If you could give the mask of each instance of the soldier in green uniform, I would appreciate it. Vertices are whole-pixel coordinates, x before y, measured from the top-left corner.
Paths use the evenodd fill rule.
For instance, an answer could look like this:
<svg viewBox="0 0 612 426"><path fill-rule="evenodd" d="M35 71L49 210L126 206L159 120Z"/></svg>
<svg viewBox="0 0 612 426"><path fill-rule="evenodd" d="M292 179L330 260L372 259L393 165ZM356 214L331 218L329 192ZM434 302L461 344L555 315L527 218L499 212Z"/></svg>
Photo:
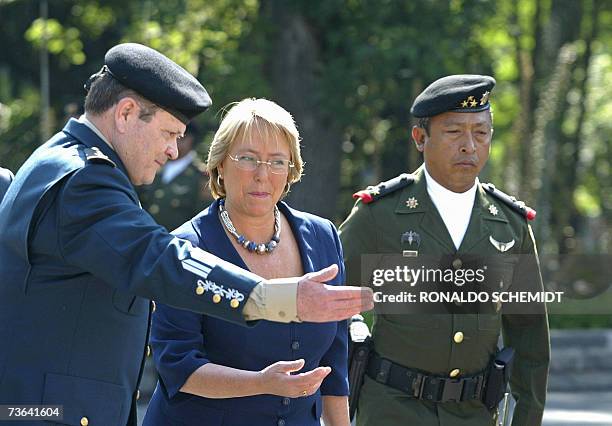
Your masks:
<svg viewBox="0 0 612 426"><path fill-rule="evenodd" d="M499 255L501 272L507 282L499 281L503 288L528 284L537 291L543 289L533 234L528 222L536 216L534 211L488 184L480 183L478 176L489 157L493 129L489 95L495 84L493 77L476 75L453 75L436 80L415 99L410 112L420 120L411 132L417 148L424 156L424 164L412 174L406 174L356 193L357 201L350 215L340 228L345 258L348 282L367 282L369 277L361 277L362 254L401 254L419 257L446 256L450 259L448 267L458 270L468 256L486 258L493 254ZM491 305L493 313L396 315L376 313L372 332L374 347L360 395L357 416L357 426L392 426L407 425L464 426L493 425L497 416L497 408L487 409L482 401L487 369L497 351L500 332L506 346L515 350L510 386L516 402L512 426L541 426L545 398L550 352L549 334L545 306L536 314L507 314L499 303Z"/></svg>
<svg viewBox="0 0 612 426"><path fill-rule="evenodd" d="M201 140L201 135L199 129L194 123L190 123L187 127L185 135L178 143L178 158L167 163L156 176L154 182L150 185L140 187L138 191L142 206L152 215L156 222L170 230L174 230L188 219L196 215L213 200L207 185L207 175L205 165L198 157L195 147Z"/></svg>

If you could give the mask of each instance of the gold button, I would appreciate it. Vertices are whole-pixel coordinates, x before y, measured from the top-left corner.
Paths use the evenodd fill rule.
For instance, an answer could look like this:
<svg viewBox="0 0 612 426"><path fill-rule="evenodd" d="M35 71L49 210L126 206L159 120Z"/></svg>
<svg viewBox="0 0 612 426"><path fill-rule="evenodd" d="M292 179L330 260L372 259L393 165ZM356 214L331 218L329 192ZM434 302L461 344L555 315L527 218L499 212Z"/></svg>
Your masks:
<svg viewBox="0 0 612 426"><path fill-rule="evenodd" d="M83 426L87 426L89 425L89 421L87 417L82 417L80 421L80 424Z"/></svg>
<svg viewBox="0 0 612 426"><path fill-rule="evenodd" d="M239 305L239 301L236 299L232 299L230 303L230 306L233 308L237 308Z"/></svg>
<svg viewBox="0 0 612 426"><path fill-rule="evenodd" d="M205 291L203 286L197 286L196 290L195 291L197 295L202 295L204 292Z"/></svg>
<svg viewBox="0 0 612 426"><path fill-rule="evenodd" d="M146 355L147 357L151 356L151 352L152 353L150 345L147 345L146 350Z"/></svg>
<svg viewBox="0 0 612 426"><path fill-rule="evenodd" d="M136 393L136 400L139 400L141 395L141 393L139 389L138 389Z"/></svg>
<svg viewBox="0 0 612 426"><path fill-rule="evenodd" d="M463 333L459 331L454 334L453 339L455 343L461 343L464 339L464 335Z"/></svg>
<svg viewBox="0 0 612 426"><path fill-rule="evenodd" d="M460 369L454 369L449 373L449 377L453 378L457 377L460 373Z"/></svg>
<svg viewBox="0 0 612 426"><path fill-rule="evenodd" d="M215 294L212 299L214 303L219 303L221 300L221 296L219 294Z"/></svg>
<svg viewBox="0 0 612 426"><path fill-rule="evenodd" d="M462 267L462 260L458 258L454 260L453 259L452 265L454 269L458 269Z"/></svg>
<svg viewBox="0 0 612 426"><path fill-rule="evenodd" d="M153 314L156 310L156 305L155 301L151 301L151 310Z"/></svg>

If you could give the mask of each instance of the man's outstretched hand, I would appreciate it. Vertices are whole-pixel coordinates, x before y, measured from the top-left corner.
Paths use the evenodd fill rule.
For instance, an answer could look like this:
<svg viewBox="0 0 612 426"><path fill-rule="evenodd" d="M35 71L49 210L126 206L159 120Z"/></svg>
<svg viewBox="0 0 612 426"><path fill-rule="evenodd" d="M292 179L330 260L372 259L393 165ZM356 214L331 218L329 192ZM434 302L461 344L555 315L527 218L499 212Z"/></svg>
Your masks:
<svg viewBox="0 0 612 426"><path fill-rule="evenodd" d="M338 266L334 264L319 271L306 274L299 280L297 295L297 313L300 320L308 322L324 322L337 321L348 318L361 312L371 310L374 306L372 289L366 287L334 286L323 284L335 277L338 272Z"/></svg>

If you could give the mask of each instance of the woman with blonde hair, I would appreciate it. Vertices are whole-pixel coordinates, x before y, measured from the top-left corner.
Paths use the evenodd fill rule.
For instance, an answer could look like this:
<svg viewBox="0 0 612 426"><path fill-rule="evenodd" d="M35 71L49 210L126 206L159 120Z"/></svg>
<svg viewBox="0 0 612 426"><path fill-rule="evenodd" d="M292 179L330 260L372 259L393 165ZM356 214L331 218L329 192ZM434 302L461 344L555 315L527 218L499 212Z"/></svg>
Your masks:
<svg viewBox="0 0 612 426"><path fill-rule="evenodd" d="M259 321L250 328L245 328L207 316L160 305L153 315L151 337L154 357L160 378L144 421L145 426L159 425L304 426L319 425L322 416L327 426L348 426L347 321L327 323L281 323ZM289 191L291 185L299 181L303 171L298 132L291 114L275 103L264 99L245 99L232 107L223 119L210 148L207 167L210 177L210 187L215 200L208 208L176 230L174 234L226 260L269 279L297 276L334 264L339 266L337 274L330 284L340 285L344 279L342 250L335 227L330 221L291 208L281 200ZM214 303L232 303L232 296L221 287L209 288ZM281 316L296 313L278 312Z"/></svg>

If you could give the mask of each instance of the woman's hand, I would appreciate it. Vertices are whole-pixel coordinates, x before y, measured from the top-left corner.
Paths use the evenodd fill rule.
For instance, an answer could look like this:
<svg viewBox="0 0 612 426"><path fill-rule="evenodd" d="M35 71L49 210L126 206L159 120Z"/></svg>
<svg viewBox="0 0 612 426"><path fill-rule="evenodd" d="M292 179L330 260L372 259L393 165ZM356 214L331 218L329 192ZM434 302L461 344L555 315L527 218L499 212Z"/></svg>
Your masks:
<svg viewBox="0 0 612 426"><path fill-rule="evenodd" d="M305 361L302 359L292 361L280 361L270 365L259 372L262 389L262 393L294 398L309 396L315 393L320 386L323 380L331 371L331 367L318 367L315 369L307 372L294 374L289 373L300 371L303 367Z"/></svg>

